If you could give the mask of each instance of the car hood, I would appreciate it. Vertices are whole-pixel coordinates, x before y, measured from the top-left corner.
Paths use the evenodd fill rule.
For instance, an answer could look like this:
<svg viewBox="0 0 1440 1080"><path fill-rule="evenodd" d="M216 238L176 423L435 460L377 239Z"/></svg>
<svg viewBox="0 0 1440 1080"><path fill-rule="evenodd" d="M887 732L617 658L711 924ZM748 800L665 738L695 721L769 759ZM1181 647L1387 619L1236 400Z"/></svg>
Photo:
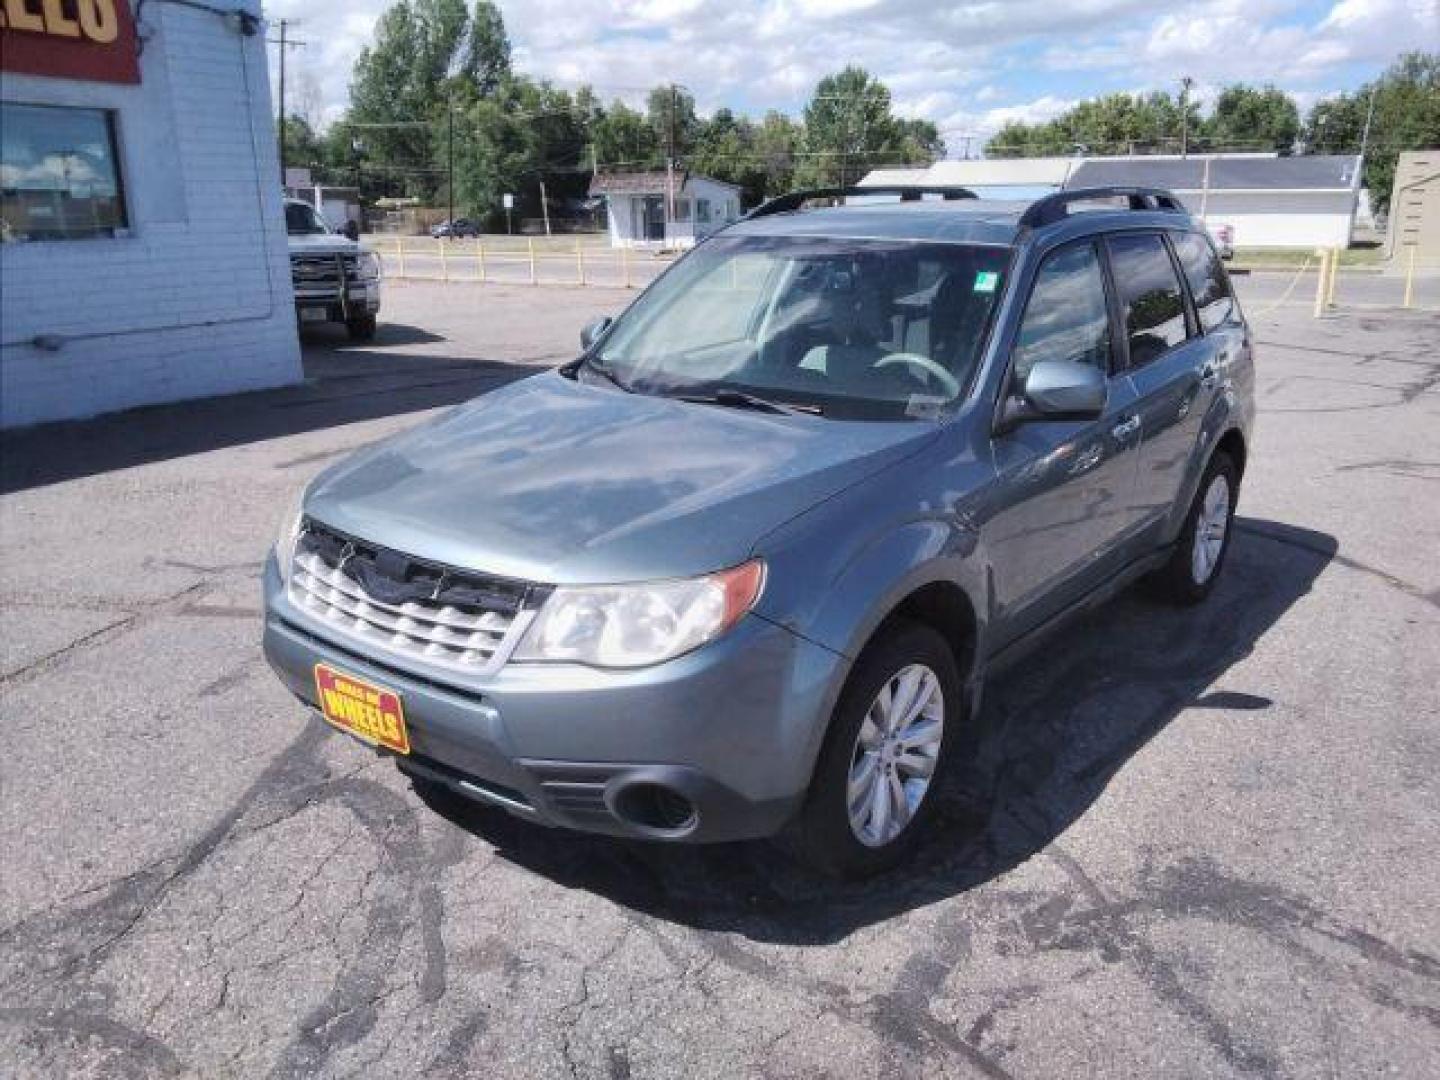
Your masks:
<svg viewBox="0 0 1440 1080"><path fill-rule="evenodd" d="M854 422L736 410L579 384L555 371L514 383L343 461L318 477L307 496L306 513L336 529L378 544L445 564L534 581L554 583L616 582L692 575L734 565L748 558L757 539L815 504L920 449L938 430L929 422Z"/></svg>
<svg viewBox="0 0 1440 1080"><path fill-rule="evenodd" d="M355 254L370 249L339 234L287 234L288 247L290 254Z"/></svg>

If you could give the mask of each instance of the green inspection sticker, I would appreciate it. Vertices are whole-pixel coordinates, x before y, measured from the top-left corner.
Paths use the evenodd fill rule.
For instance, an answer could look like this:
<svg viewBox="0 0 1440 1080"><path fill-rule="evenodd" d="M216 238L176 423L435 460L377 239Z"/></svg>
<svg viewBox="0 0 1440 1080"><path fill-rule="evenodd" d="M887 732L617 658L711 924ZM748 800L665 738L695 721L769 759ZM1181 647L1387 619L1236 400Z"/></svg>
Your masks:
<svg viewBox="0 0 1440 1080"><path fill-rule="evenodd" d="M991 271L981 271L976 274L973 291L977 293L991 293L995 291L998 285L999 273Z"/></svg>

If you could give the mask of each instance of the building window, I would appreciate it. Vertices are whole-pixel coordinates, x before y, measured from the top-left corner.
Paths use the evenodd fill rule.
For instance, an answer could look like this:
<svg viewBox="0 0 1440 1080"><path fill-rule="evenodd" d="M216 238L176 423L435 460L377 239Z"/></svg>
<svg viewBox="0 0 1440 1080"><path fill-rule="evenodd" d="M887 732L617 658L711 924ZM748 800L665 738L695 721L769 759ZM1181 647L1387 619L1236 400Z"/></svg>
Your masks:
<svg viewBox="0 0 1440 1080"><path fill-rule="evenodd" d="M701 224L708 224L710 221L710 200L703 198L697 198L696 203L696 221Z"/></svg>
<svg viewBox="0 0 1440 1080"><path fill-rule="evenodd" d="M690 200L686 198L675 199L675 216L674 220L678 222L689 222L691 209Z"/></svg>
<svg viewBox="0 0 1440 1080"><path fill-rule="evenodd" d="M117 235L127 227L112 113L100 110L0 103L0 234L5 242L75 239Z"/></svg>

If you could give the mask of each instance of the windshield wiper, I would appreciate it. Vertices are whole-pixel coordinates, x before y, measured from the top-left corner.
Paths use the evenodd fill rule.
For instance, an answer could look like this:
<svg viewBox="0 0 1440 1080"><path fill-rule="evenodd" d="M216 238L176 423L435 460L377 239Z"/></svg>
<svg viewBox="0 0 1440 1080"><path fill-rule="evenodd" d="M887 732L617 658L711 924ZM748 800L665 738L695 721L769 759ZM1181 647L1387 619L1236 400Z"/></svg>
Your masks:
<svg viewBox="0 0 1440 1080"><path fill-rule="evenodd" d="M579 366L597 375L624 393L636 393L633 387L623 380L608 366L592 357L586 357Z"/></svg>
<svg viewBox="0 0 1440 1080"><path fill-rule="evenodd" d="M680 400L701 403L714 404L734 408L743 408L785 415L817 415L822 412L819 406L809 404L801 405L793 405L732 388L719 388L709 395L698 394L676 395Z"/></svg>

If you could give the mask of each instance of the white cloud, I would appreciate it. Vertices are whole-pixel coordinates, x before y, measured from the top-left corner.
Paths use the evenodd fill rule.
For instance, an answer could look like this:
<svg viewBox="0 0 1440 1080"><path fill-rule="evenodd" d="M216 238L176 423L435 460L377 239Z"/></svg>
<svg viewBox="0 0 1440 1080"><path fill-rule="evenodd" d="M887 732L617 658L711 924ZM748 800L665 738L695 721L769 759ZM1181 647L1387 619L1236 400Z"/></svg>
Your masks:
<svg viewBox="0 0 1440 1080"><path fill-rule="evenodd" d="M1307 100L1372 75L1401 49L1440 40L1440 0L1338 0L1320 16L1293 0L1192 0L1183 7L1156 5L1150 0L607 0L501 0L519 69L567 85L591 84L603 96L638 101L649 87L673 80L693 90L703 111L724 105L755 115L772 106L796 112L820 77L850 62L864 66L890 86L900 114L931 119L953 133L984 135L1010 119L1046 119L1084 97L1137 83L1171 89L1182 73L1193 76L1202 103L1230 80L1273 81ZM389 0L270 0L265 11L272 24L282 16L301 20L293 33L307 42L288 56L299 96L318 98L312 120L324 124L344 111L351 67Z"/></svg>

